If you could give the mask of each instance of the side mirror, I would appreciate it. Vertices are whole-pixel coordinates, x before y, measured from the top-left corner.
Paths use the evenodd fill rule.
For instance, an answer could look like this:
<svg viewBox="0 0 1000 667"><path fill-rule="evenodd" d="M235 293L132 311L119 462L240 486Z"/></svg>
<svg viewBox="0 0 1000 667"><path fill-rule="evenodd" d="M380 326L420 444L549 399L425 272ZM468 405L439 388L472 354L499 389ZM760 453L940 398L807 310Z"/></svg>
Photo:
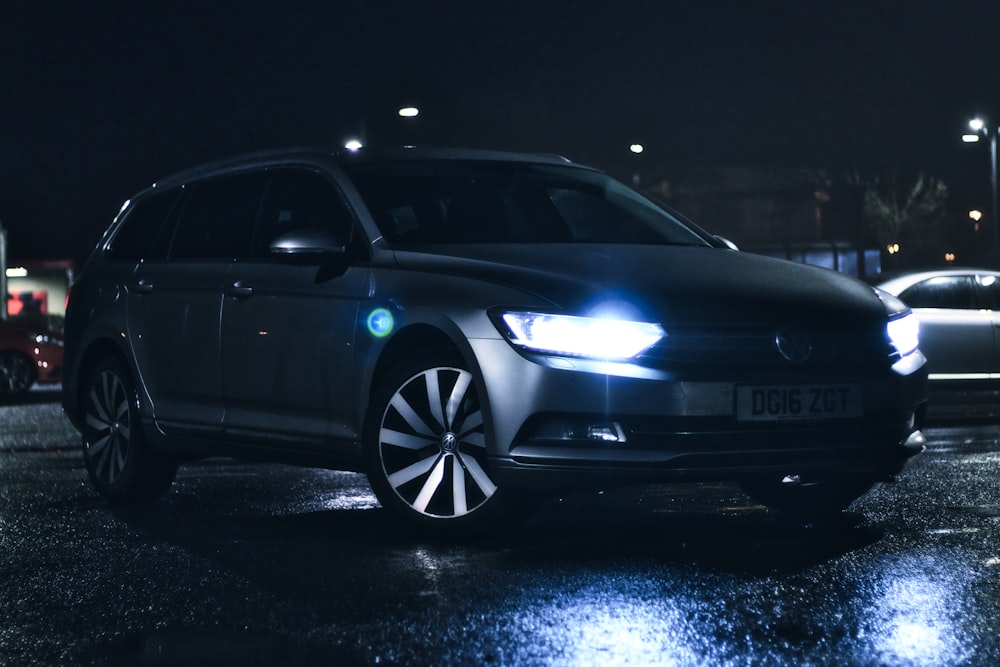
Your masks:
<svg viewBox="0 0 1000 667"><path fill-rule="evenodd" d="M298 261L322 260L345 256L346 252L346 244L334 233L325 229L313 228L304 228L280 235L270 244L269 251L271 256Z"/></svg>

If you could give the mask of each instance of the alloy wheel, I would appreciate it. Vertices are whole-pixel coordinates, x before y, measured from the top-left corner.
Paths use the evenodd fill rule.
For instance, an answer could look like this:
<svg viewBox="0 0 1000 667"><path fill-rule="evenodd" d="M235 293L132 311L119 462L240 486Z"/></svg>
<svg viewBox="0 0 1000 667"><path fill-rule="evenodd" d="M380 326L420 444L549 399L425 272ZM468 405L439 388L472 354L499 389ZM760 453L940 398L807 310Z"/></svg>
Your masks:
<svg viewBox="0 0 1000 667"><path fill-rule="evenodd" d="M384 479L398 498L413 511L430 518L458 518L471 514L488 502L498 489L486 471L486 444L482 413L471 372L451 367L435 367L418 373L402 384L391 397L379 423L378 452Z"/></svg>
<svg viewBox="0 0 1000 667"><path fill-rule="evenodd" d="M108 368L97 374L90 385L85 406L84 445L85 453L96 480L105 485L112 485L121 477L126 464L132 426L128 390L120 377Z"/></svg>

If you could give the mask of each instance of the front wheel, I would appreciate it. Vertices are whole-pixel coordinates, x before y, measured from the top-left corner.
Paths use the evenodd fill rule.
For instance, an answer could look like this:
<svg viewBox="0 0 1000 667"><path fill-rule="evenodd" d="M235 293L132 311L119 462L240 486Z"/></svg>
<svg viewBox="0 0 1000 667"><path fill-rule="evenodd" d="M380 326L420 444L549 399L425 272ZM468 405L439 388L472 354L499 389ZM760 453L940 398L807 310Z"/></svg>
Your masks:
<svg viewBox="0 0 1000 667"><path fill-rule="evenodd" d="M148 500L164 495L173 482L178 468L176 457L151 449L144 436L139 416L139 404L129 372L122 363L114 359L105 359L98 363L90 374L84 390L82 441L85 464L92 483L100 494L112 502Z"/></svg>
<svg viewBox="0 0 1000 667"><path fill-rule="evenodd" d="M427 528L448 531L480 527L501 510L503 495L489 471L484 415L473 374L450 356L419 362L410 362L388 373L376 387L366 423L365 442L370 482L382 505L402 518Z"/></svg>
<svg viewBox="0 0 1000 667"><path fill-rule="evenodd" d="M36 372L31 360L21 353L12 351L2 351L0 355L0 394L19 395L26 393L34 383L36 379Z"/></svg>

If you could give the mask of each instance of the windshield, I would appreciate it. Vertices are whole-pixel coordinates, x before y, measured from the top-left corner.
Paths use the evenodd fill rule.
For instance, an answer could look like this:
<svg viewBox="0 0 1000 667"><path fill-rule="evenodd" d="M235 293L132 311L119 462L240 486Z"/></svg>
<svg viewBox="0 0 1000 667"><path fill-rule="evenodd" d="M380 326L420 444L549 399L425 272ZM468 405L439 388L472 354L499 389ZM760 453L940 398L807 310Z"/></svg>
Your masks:
<svg viewBox="0 0 1000 667"><path fill-rule="evenodd" d="M396 245L455 243L602 243L696 245L709 246L709 241L656 204L605 175L580 168L518 163L475 161L414 161L347 165L345 169L362 196L384 238Z"/></svg>

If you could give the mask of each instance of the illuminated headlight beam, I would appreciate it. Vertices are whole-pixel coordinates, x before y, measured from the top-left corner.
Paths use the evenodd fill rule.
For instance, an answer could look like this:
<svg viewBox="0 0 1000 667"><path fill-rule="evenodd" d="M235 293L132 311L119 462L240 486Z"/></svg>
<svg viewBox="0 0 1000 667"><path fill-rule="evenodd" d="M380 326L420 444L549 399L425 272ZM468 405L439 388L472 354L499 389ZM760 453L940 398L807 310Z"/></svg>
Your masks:
<svg viewBox="0 0 1000 667"><path fill-rule="evenodd" d="M666 335L662 327L654 323L531 312L507 312L502 315L502 319L509 329L509 336L513 344L535 351L552 354L603 359L627 359L637 356L654 345Z"/></svg>

